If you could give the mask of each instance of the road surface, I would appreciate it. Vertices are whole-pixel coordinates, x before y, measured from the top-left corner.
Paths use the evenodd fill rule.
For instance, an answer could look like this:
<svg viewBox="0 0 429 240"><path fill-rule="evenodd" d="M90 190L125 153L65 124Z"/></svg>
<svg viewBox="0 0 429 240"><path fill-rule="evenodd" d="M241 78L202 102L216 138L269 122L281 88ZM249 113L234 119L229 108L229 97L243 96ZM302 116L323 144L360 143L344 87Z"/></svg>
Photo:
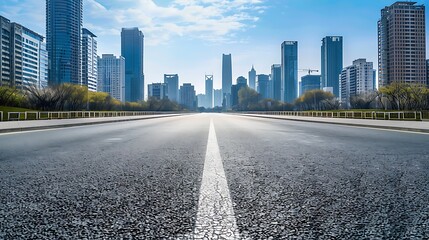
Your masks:
<svg viewBox="0 0 429 240"><path fill-rule="evenodd" d="M188 239L383 239L429 239L429 135L416 133L313 123L298 122L221 114L197 114L176 117L7 134L0 134L0 239L68 239L89 238Z"/></svg>

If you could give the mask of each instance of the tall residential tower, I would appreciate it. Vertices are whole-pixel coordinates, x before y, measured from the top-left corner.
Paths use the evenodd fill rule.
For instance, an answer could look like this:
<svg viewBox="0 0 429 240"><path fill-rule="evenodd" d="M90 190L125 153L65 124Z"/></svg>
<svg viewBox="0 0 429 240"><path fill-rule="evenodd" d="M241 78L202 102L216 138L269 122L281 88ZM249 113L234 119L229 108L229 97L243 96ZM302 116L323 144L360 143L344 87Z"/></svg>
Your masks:
<svg viewBox="0 0 429 240"><path fill-rule="evenodd" d="M87 86L89 91L96 92L97 90L98 75L97 70L97 62L98 58L97 51L97 46L96 35L91 32L87 29L83 27L82 34L82 85Z"/></svg>
<svg viewBox="0 0 429 240"><path fill-rule="evenodd" d="M379 63L378 67L379 75L379 86L385 86L393 82L399 82L421 84L426 84L426 68L425 64L426 46L425 19L425 5L416 5L416 2L410 2L400 1L388 6L381 10L381 18L378 22L378 51Z"/></svg>

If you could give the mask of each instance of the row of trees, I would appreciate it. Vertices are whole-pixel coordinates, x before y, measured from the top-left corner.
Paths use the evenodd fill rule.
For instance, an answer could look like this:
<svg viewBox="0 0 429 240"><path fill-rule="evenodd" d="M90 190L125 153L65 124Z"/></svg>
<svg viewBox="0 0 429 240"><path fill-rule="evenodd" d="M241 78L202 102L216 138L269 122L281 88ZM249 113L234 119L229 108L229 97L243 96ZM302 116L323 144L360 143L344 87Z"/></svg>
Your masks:
<svg viewBox="0 0 429 240"><path fill-rule="evenodd" d="M395 110L429 110L429 88L424 85L401 83L393 83L385 87L381 87L378 91L376 91L351 97L348 103L342 103L331 93L320 90L316 90L308 91L301 96L292 104L284 103L271 99L262 99L260 95L254 90L250 88L242 88L239 92L239 105L233 106L233 110L242 111L276 111L299 110L303 111L310 110L322 110L353 109L372 109Z"/></svg>
<svg viewBox="0 0 429 240"><path fill-rule="evenodd" d="M100 111L178 111L183 109L178 104L167 99L160 100L155 98L151 98L147 101L137 102L129 102L123 103L111 97L108 93L100 92L90 92L86 87L70 84L64 84L41 89L33 88L29 88L25 90L21 90L9 87L0 86L0 106L8 106L28 108L36 110L47 111L79 111L83 110Z"/></svg>

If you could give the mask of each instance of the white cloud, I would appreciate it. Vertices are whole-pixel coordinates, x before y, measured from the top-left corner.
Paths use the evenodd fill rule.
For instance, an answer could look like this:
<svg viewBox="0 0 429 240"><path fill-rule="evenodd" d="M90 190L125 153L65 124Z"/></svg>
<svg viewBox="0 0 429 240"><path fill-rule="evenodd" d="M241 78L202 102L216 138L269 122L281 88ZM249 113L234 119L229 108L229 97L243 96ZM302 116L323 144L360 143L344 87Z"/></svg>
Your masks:
<svg viewBox="0 0 429 240"><path fill-rule="evenodd" d="M232 42L238 42L242 40L230 38L236 33L252 28L265 7L263 0L175 0L165 6L158 5L154 0L125 0L108 8L104 6L98 0L85 0L85 25L92 27L94 32L99 35L104 36L117 34L122 27L129 27L136 26L142 29L145 35L146 39L148 45L156 45L166 43L174 37L185 37L201 39L210 42L221 43Z"/></svg>

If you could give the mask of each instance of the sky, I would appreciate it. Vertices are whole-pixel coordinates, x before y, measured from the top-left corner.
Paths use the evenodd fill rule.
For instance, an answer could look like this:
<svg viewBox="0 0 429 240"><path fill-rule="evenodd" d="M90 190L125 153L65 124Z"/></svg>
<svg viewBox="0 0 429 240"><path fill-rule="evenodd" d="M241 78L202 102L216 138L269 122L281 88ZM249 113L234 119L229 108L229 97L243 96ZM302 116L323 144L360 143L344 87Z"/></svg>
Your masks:
<svg viewBox="0 0 429 240"><path fill-rule="evenodd" d="M272 64L279 64L281 59L281 42L286 41L298 41L299 51L298 64L300 69L320 69L320 53L321 39L326 36L344 36L344 66L351 65L352 61L359 58L365 58L377 65L377 22L380 17L380 9L395 2L391 0L84 0L84 14L83 27L87 28L97 36L99 55L112 53L120 56L120 32L123 27L139 27L145 36L145 51L144 60L145 84L163 81L163 75L169 73L178 73L180 83L193 83L196 87L197 93L204 93L204 74L214 74L214 88L221 89L221 62L223 53L231 53L233 62L233 83L238 76L247 76L253 64L258 74L270 74ZM0 15L20 24L41 34L46 36L45 17L45 0L0 0ZM426 35L429 33L428 24L426 24ZM308 73L301 71L299 77ZM418 4L423 4L424 0L418 0Z"/></svg>

